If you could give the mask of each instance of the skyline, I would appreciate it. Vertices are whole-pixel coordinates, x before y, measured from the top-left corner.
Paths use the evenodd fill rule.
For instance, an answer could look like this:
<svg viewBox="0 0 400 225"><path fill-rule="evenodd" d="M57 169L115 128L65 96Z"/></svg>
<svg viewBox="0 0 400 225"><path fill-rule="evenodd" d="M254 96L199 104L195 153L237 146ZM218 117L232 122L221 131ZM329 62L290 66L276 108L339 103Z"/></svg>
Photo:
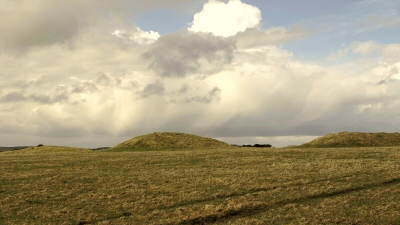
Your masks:
<svg viewBox="0 0 400 225"><path fill-rule="evenodd" d="M295 144L301 144L326 134L344 131L377 132L400 132L400 53L400 3L393 0L320 1L306 0L300 3L294 0L276 1L239 0L221 1L213 0L117 1L71 1L55 2L47 0L16 1L6 0L0 3L1 28L0 39L0 146L31 145L41 144L86 147L113 146L134 136L163 131L188 133L211 137L233 144L271 144L277 147Z"/></svg>

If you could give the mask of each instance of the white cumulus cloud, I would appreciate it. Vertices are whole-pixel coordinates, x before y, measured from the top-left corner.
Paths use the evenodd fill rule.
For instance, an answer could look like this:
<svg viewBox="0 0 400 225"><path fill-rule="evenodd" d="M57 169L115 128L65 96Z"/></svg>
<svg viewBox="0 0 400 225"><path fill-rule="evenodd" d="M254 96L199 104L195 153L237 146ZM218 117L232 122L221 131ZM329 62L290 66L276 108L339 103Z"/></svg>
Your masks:
<svg viewBox="0 0 400 225"><path fill-rule="evenodd" d="M112 34L120 38L133 41L139 44L150 44L155 42L160 36L161 35L157 32L153 31L144 31L139 28L139 27L135 27L137 28L133 30L115 30Z"/></svg>
<svg viewBox="0 0 400 225"><path fill-rule="evenodd" d="M214 35L226 37L235 35L239 32L242 32L249 28L257 27L259 25L262 18L261 15L261 11L257 7L247 4L243 3L239 0L231 0L227 3L222 2L214 0L209 0L204 6L202 11L194 15L193 25L188 30L195 32L210 32L214 34Z"/></svg>

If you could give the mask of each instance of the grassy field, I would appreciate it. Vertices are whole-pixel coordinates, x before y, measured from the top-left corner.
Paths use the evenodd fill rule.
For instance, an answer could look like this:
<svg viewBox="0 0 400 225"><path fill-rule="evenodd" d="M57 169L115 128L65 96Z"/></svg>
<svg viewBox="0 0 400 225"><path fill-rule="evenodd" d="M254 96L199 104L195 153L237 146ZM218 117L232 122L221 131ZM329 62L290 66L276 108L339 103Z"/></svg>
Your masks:
<svg viewBox="0 0 400 225"><path fill-rule="evenodd" d="M137 149L131 152L126 149L105 151L51 151L51 147L44 151L25 150L0 153L0 224L206 224L210 223L221 224L400 224L400 147L381 147L383 148L289 149L277 149L233 148L208 150L178 149L171 151L165 149L154 151Z"/></svg>

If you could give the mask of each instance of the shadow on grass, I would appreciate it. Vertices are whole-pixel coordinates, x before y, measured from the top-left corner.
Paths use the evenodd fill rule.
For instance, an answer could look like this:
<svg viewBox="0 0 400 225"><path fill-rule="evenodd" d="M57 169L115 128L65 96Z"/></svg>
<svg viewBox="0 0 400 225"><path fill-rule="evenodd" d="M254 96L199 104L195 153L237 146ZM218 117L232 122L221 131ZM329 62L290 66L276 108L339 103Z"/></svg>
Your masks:
<svg viewBox="0 0 400 225"><path fill-rule="evenodd" d="M302 186L315 184L323 182L331 181L335 181L339 179L344 179L346 178L355 176L355 174L351 174L351 175L342 176L338 176L325 179L321 179L308 182L296 183L289 184L269 187L264 187L248 189L240 192L236 192L224 194L218 194L212 197L195 200L187 201L183 201L177 204L175 204L171 206L164 206L162 205L158 207L153 209L154 210L160 210L171 209L192 205L199 204L204 204L210 202L212 202L218 200L222 200L227 198L238 197L259 192L265 192L274 190L278 188L286 188L296 186ZM356 174L359 175L361 174Z"/></svg>
<svg viewBox="0 0 400 225"><path fill-rule="evenodd" d="M90 220L92 221L85 220L81 220L78 222L76 223L79 225L91 224L95 224L106 220L112 220L119 219L119 218L132 216L132 213L128 212L122 212L124 213L114 215L114 216L107 217L105 220Z"/></svg>
<svg viewBox="0 0 400 225"><path fill-rule="evenodd" d="M354 192L375 188L387 186L400 183L400 178L394 178L383 182L372 184L368 184L357 187L346 188L346 189L328 192L323 192L319 194L301 197L300 198L288 199L280 201L275 202L270 204L259 204L250 206L246 206L236 209L231 209L224 212L220 214L212 214L204 216L197 217L185 220L177 224L183 225L192 224L202 224L213 223L218 221L225 220L236 217L244 217L256 215L274 208L277 208L289 204L294 204L306 202L312 200L325 198L337 196Z"/></svg>

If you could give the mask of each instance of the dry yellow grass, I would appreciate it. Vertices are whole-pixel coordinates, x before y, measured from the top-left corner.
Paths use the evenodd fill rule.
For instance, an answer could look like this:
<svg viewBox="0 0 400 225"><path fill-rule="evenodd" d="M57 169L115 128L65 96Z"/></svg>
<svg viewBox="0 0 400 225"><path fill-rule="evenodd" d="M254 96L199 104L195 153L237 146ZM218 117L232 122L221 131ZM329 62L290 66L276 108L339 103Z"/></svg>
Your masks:
<svg viewBox="0 0 400 225"><path fill-rule="evenodd" d="M400 133L386 133L382 132L378 133L349 132L339 132L341 133L329 134L324 136L316 139L310 142L301 145L301 147L364 147L368 146L370 147L374 146L379 147L396 146L400 146Z"/></svg>
<svg viewBox="0 0 400 225"><path fill-rule="evenodd" d="M0 153L0 224L211 224L391 224L400 224L400 147L388 147L387 148L305 149L276 149L226 148L210 150L190 150L131 152L64 152L44 154L10 154Z"/></svg>
<svg viewBox="0 0 400 225"><path fill-rule="evenodd" d="M20 150L5 152L1 154L9 154L13 155L18 154L16 155L25 154L41 154L46 153L44 154L64 153L71 153L75 152L77 153L92 152L92 150L85 148L79 148L63 146L43 146L39 147L31 147Z"/></svg>
<svg viewBox="0 0 400 225"><path fill-rule="evenodd" d="M189 134L174 132L159 132L135 137L119 144L113 148L149 148L153 149L178 148L220 148L229 147L230 145L224 142L210 138Z"/></svg>

